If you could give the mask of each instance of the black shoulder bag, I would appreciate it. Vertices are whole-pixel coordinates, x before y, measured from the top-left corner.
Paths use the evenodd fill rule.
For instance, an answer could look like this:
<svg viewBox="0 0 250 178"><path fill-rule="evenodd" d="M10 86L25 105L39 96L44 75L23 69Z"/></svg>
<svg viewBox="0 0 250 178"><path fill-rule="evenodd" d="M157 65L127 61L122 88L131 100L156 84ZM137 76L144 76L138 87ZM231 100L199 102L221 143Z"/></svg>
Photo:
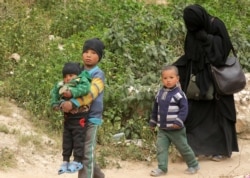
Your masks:
<svg viewBox="0 0 250 178"><path fill-rule="evenodd" d="M225 65L218 67L211 65L211 70L214 81L215 89L218 94L223 95L231 95L240 91L245 88L246 84L246 78L241 66L241 65L238 59L235 51L233 47L232 46L232 51L234 55L235 56L229 56L226 61Z"/></svg>

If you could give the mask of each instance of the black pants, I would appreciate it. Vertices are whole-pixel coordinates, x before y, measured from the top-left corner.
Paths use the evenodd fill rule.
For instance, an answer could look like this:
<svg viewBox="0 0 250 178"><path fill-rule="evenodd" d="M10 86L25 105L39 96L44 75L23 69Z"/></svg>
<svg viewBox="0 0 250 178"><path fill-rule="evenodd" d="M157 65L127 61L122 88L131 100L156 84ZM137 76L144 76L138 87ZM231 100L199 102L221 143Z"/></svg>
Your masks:
<svg viewBox="0 0 250 178"><path fill-rule="evenodd" d="M64 123L63 138L63 146L62 144L63 150L62 154L63 156L63 161L70 161L70 157L72 154L73 151L74 161L78 162L82 162L84 151L84 143L86 128L86 118L88 117L73 118L65 117Z"/></svg>

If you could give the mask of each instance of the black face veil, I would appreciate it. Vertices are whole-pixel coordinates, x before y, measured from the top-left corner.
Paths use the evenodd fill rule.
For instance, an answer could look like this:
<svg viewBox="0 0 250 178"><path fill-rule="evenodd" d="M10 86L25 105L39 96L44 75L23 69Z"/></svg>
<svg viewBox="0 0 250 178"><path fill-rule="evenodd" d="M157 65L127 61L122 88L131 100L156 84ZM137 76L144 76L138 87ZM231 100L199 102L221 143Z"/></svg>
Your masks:
<svg viewBox="0 0 250 178"><path fill-rule="evenodd" d="M186 27L187 28L189 32L196 32L203 29L204 30L207 32L209 32L209 26L211 15L208 14L204 8L199 5L190 5L185 8L183 13L183 17Z"/></svg>

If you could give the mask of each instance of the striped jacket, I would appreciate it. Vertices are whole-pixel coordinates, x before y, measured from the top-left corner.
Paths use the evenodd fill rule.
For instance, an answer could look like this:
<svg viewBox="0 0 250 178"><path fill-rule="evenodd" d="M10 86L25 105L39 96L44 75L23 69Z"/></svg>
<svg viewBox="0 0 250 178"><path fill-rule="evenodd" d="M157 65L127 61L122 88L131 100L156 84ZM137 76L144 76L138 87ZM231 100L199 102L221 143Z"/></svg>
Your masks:
<svg viewBox="0 0 250 178"><path fill-rule="evenodd" d="M184 122L187 116L188 112L188 102L186 97L183 91L178 87L176 87L172 89L167 89L163 87L158 92L155 98L155 100L149 125L153 127L157 126L162 129L170 130L174 129L170 127L174 124L175 124L179 125L182 129L184 126Z"/></svg>

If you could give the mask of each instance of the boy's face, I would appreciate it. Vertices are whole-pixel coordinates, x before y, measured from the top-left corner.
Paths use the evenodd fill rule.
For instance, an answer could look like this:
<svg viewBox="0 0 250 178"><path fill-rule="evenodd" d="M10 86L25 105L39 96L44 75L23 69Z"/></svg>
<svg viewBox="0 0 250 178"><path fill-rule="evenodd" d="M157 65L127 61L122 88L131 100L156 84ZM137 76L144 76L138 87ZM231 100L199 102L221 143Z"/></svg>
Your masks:
<svg viewBox="0 0 250 178"><path fill-rule="evenodd" d="M66 83L67 83L74 78L78 77L77 76L76 74L66 74L63 78L63 82Z"/></svg>
<svg viewBox="0 0 250 178"><path fill-rule="evenodd" d="M176 85L179 81L179 76L177 75L175 70L173 69L168 69L170 70L166 70L162 72L162 81L163 85L167 88L172 88L176 86Z"/></svg>
<svg viewBox="0 0 250 178"><path fill-rule="evenodd" d="M94 67L99 61L99 57L97 53L95 53L97 52L91 49L89 49L87 50L84 52L83 51L82 57L85 68L90 69Z"/></svg>

